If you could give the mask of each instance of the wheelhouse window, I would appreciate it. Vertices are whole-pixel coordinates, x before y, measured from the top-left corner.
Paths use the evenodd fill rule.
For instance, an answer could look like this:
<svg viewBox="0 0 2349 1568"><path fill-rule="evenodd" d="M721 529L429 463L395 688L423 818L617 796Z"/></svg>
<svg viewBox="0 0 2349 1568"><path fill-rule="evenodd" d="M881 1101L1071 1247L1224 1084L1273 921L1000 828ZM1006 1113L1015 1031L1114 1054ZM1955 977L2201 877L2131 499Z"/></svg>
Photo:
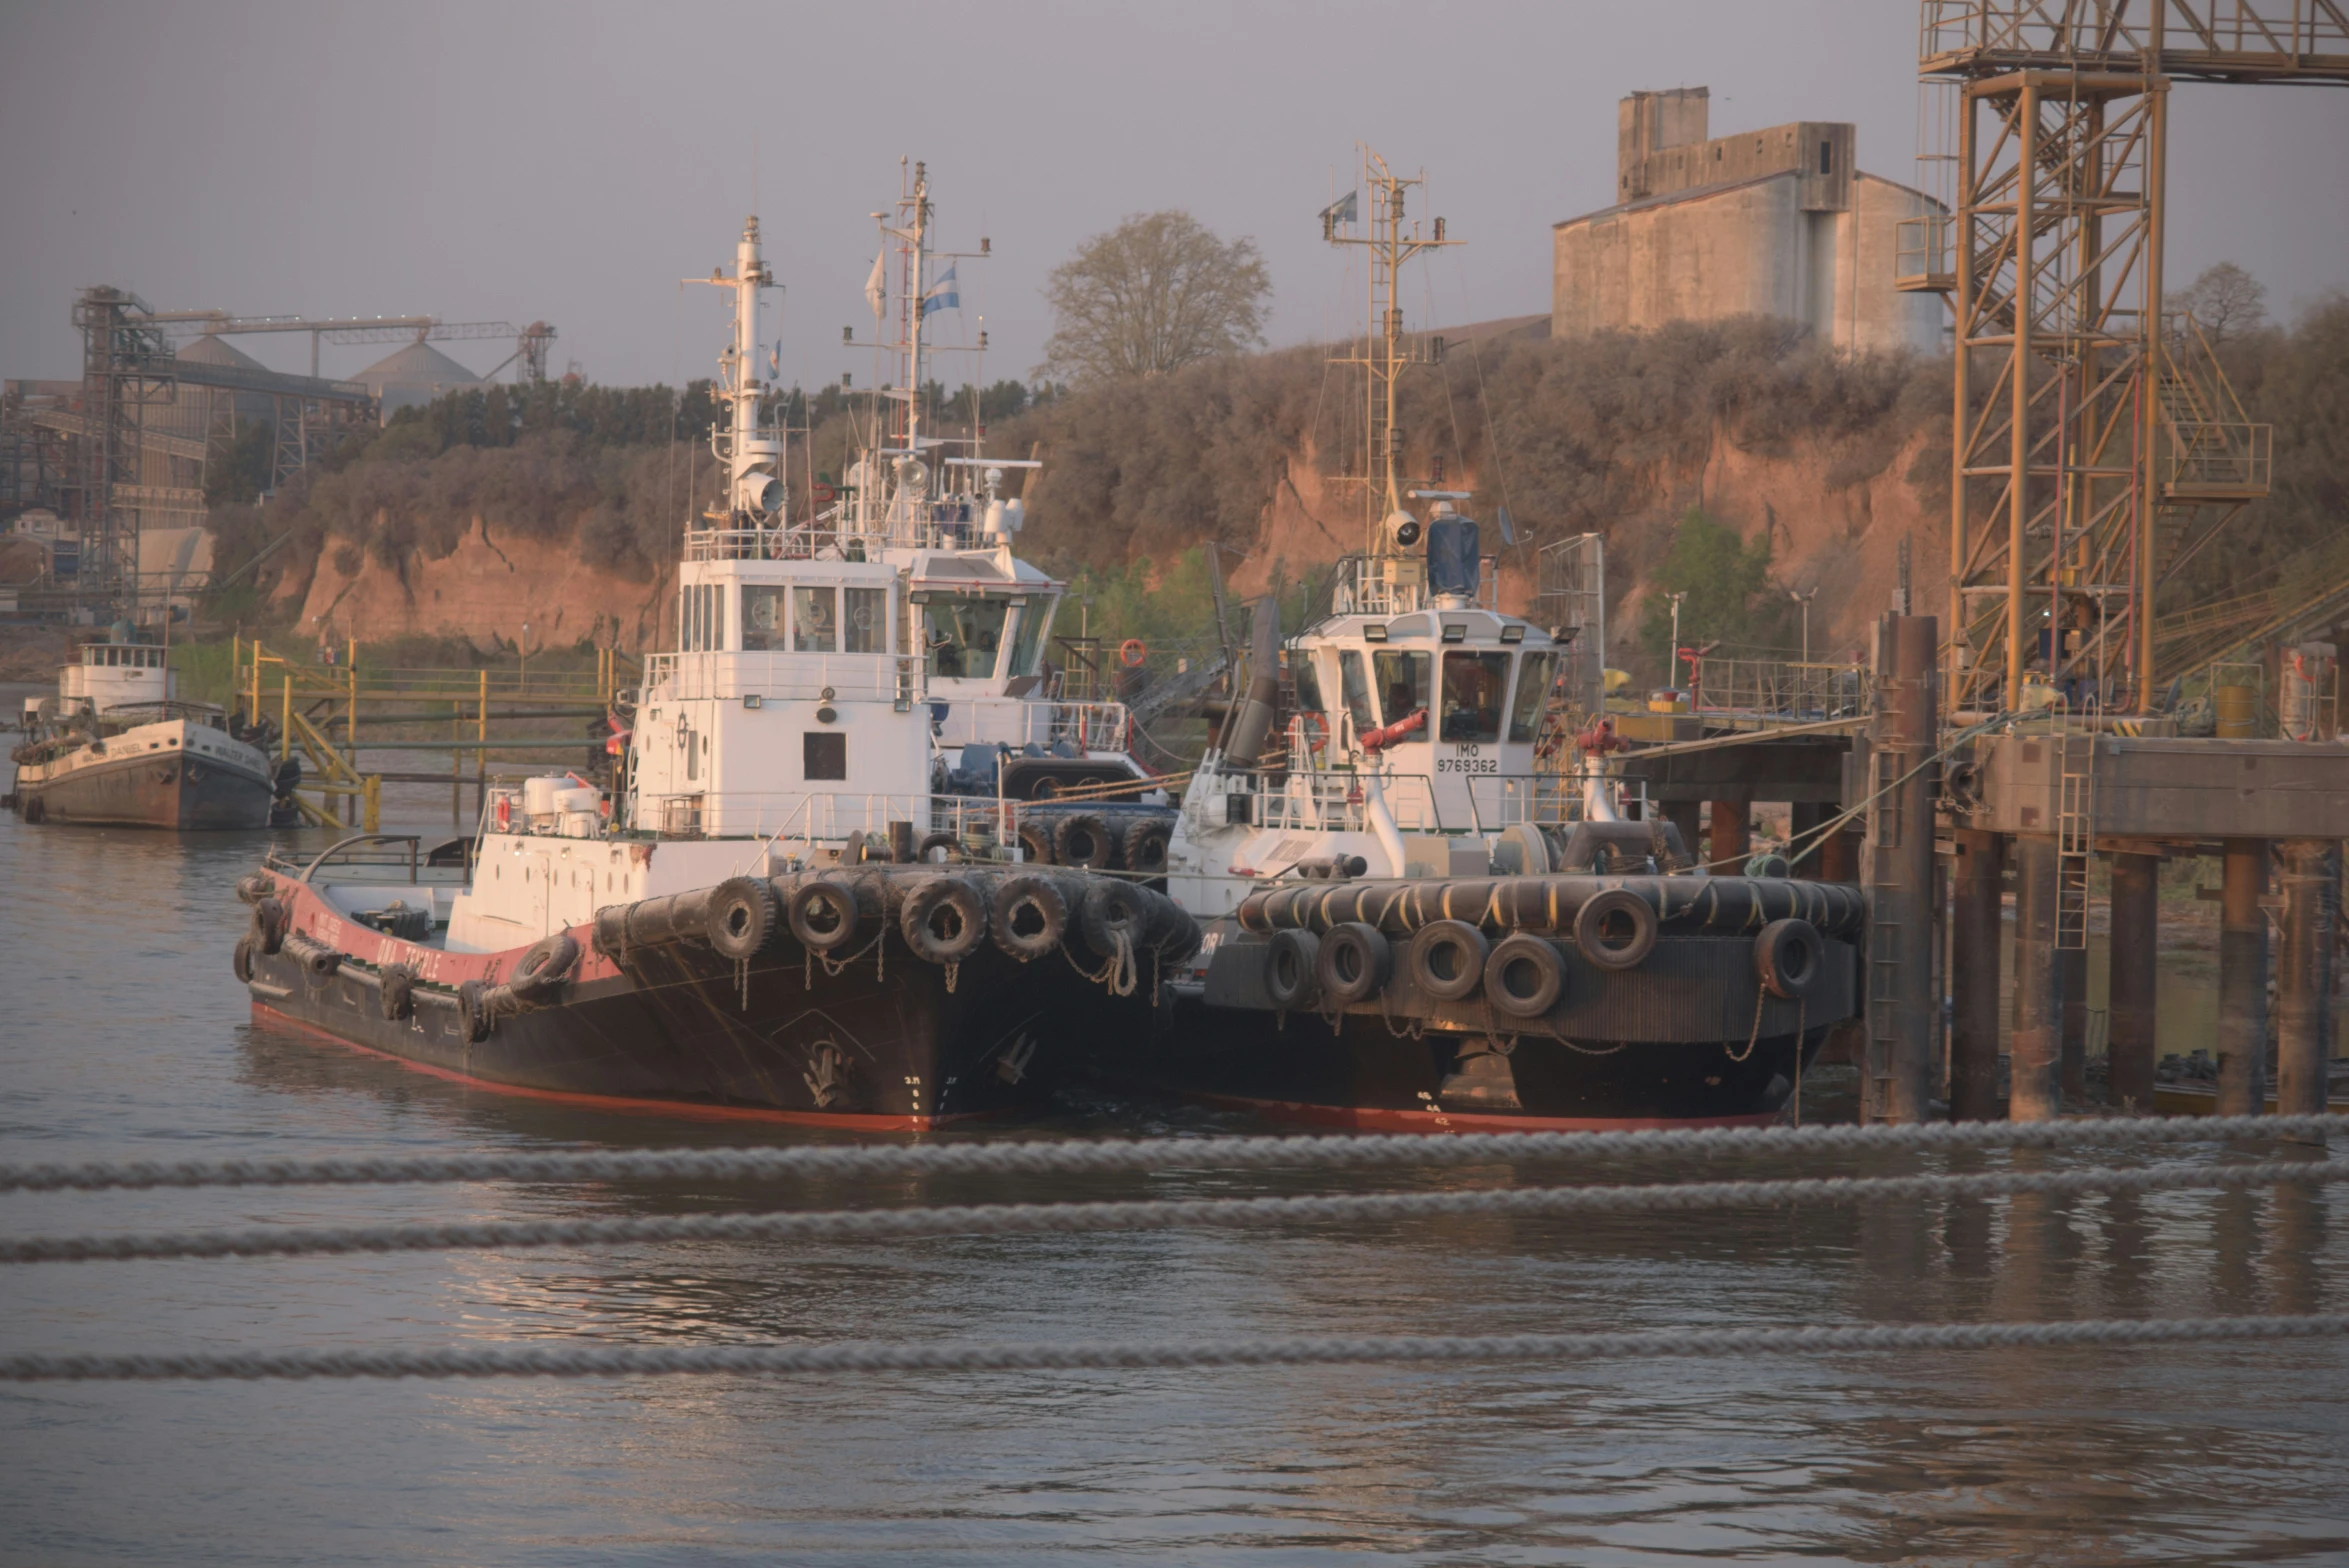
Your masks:
<svg viewBox="0 0 2349 1568"><path fill-rule="evenodd" d="M846 587L842 590L843 608L843 651L849 653L881 653L886 651L887 590L879 588Z"/></svg>
<svg viewBox="0 0 2349 1568"><path fill-rule="evenodd" d="M1499 742L1510 660L1507 653L1450 651L1443 655L1443 698L1439 737L1448 742L1487 744Z"/></svg>
<svg viewBox="0 0 2349 1568"><path fill-rule="evenodd" d="M779 586L747 584L742 589L742 648L747 651L775 652L787 649L785 630L785 589Z"/></svg>
<svg viewBox="0 0 2349 1568"><path fill-rule="evenodd" d="M792 647L795 652L835 653L839 651L839 636L837 590L830 587L814 588L801 587L792 589Z"/></svg>
<svg viewBox="0 0 2349 1568"><path fill-rule="evenodd" d="M1358 734L1379 727L1363 656L1358 650L1343 650L1340 655L1340 674L1342 697Z"/></svg>
<svg viewBox="0 0 2349 1568"><path fill-rule="evenodd" d="M1326 711L1315 660L1312 654L1301 652L1294 656L1292 669L1299 710L1317 713Z"/></svg>
<svg viewBox="0 0 2349 1568"><path fill-rule="evenodd" d="M1057 602L1056 595L1025 600L1018 607L1018 621L1015 628L1012 659L1008 674L1014 678L1036 673L1045 638L1053 620Z"/></svg>
<svg viewBox="0 0 2349 1568"><path fill-rule="evenodd" d="M922 613L929 674L935 678L988 678L994 673L1009 608L1008 600L936 598L923 602Z"/></svg>
<svg viewBox="0 0 2349 1568"><path fill-rule="evenodd" d="M1518 683L1511 711L1508 739L1513 743L1530 743L1538 738L1556 665L1556 655L1545 653L1526 653L1521 657Z"/></svg>
<svg viewBox="0 0 2349 1568"><path fill-rule="evenodd" d="M724 647L724 626L725 588L723 584L701 584L683 587L680 591L679 647L681 651L709 651Z"/></svg>
<svg viewBox="0 0 2349 1568"><path fill-rule="evenodd" d="M1379 650L1373 656L1373 669L1386 724L1393 724L1415 712L1431 707L1432 657L1426 652L1395 650Z"/></svg>

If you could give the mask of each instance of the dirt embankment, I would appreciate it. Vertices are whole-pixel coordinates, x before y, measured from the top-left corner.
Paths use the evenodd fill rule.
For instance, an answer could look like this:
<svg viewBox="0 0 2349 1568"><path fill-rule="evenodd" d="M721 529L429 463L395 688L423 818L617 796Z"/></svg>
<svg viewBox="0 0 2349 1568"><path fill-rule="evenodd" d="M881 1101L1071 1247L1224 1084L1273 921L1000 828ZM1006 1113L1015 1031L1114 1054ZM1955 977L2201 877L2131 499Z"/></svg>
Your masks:
<svg viewBox="0 0 2349 1568"><path fill-rule="evenodd" d="M408 636L464 638L483 651L519 646L526 625L531 649L593 643L634 652L661 646L662 619L674 579L673 566L646 584L586 565L570 540L501 537L493 519L476 517L452 553L436 558L417 551L395 570L368 553L349 574L339 568L333 551L324 552L308 574L291 574L278 586L276 609L294 615L299 636L368 642Z"/></svg>

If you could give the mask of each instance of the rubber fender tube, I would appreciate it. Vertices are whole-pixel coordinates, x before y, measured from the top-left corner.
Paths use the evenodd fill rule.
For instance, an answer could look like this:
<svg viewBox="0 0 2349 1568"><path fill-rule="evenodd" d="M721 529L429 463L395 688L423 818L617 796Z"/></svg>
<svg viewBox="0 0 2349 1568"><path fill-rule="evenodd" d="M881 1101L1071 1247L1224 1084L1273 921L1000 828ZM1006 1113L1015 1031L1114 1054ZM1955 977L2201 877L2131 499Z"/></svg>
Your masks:
<svg viewBox="0 0 2349 1568"><path fill-rule="evenodd" d="M296 933L289 936L283 945L283 950L301 964L305 971L314 978L323 979L330 977L339 969L344 955L335 948Z"/></svg>
<svg viewBox="0 0 2349 1568"><path fill-rule="evenodd" d="M232 966L237 979L242 983L250 985L254 977L254 944L251 935L247 934L237 940L232 953Z"/></svg>
<svg viewBox="0 0 2349 1568"><path fill-rule="evenodd" d="M1055 863L1052 835L1043 824L1031 822L1019 826L1017 837L1027 863L1039 865L1050 865Z"/></svg>
<svg viewBox="0 0 2349 1568"><path fill-rule="evenodd" d="M235 885L235 892L239 900L249 906L257 903L262 898L270 895L274 889L274 882L264 874L256 872L239 879Z"/></svg>
<svg viewBox="0 0 2349 1568"><path fill-rule="evenodd" d="M1167 867L1167 853L1172 831L1170 823L1157 819L1143 819L1128 826L1124 833L1121 848L1124 864L1132 871L1154 876L1164 873Z"/></svg>
<svg viewBox="0 0 2349 1568"><path fill-rule="evenodd" d="M255 947L263 955L276 955L283 947L288 929L287 913L282 903L272 895L253 904L252 935Z"/></svg>
<svg viewBox="0 0 2349 1568"><path fill-rule="evenodd" d="M520 1002L533 1003L550 998L571 975L580 957L579 944L567 933L557 933L531 945L517 962L507 982L507 987Z"/></svg>
<svg viewBox="0 0 2349 1568"><path fill-rule="evenodd" d="M1586 900L1578 910L1573 925L1573 938L1584 959L1609 970L1628 970L1644 962L1655 946L1659 924L1655 909L1644 898L1626 888L1605 889Z"/></svg>
<svg viewBox="0 0 2349 1568"><path fill-rule="evenodd" d="M968 856L958 836L952 832L941 830L929 833L920 840L916 854L917 861L927 863L967 863ZM931 862L932 850L945 850L947 853L940 862Z"/></svg>
<svg viewBox="0 0 2349 1568"><path fill-rule="evenodd" d="M861 924L856 891L845 883L829 880L804 881L791 895L786 908L786 921L794 939L809 952L826 955L847 950L858 941Z"/></svg>
<svg viewBox="0 0 2349 1568"><path fill-rule="evenodd" d="M593 920L591 940L595 952L606 959L615 963L619 962L626 947L628 907L615 905L597 909Z"/></svg>
<svg viewBox="0 0 2349 1568"><path fill-rule="evenodd" d="M1285 1011L1311 1009L1319 999L1318 966L1320 939L1310 932L1292 928L1275 932L1268 944L1264 973L1266 990L1277 1008Z"/></svg>
<svg viewBox="0 0 2349 1568"><path fill-rule="evenodd" d="M770 941L777 925L774 895L765 881L743 875L726 880L709 892L704 915L706 941L720 957L739 962L756 957Z"/></svg>
<svg viewBox="0 0 2349 1568"><path fill-rule="evenodd" d="M1356 920L1335 925L1320 942L1316 973L1323 996L1331 1003L1348 1006L1368 1002L1383 990L1392 976L1392 944L1374 927Z"/></svg>
<svg viewBox="0 0 2349 1568"><path fill-rule="evenodd" d="M492 1027L490 996L491 987L485 982L477 979L462 982L456 990L461 1032L467 1043L477 1043L488 1038Z"/></svg>
<svg viewBox="0 0 2349 1568"><path fill-rule="evenodd" d="M986 906L973 884L958 877L937 877L925 883L908 896L900 916L900 929L909 947L916 955L937 964L960 963L974 954L987 938Z"/></svg>
<svg viewBox="0 0 2349 1568"><path fill-rule="evenodd" d="M407 966L394 964L383 967L379 976L379 1007L385 1021L397 1022L407 1019L413 1012L414 971Z"/></svg>
<svg viewBox="0 0 2349 1568"><path fill-rule="evenodd" d="M1123 934L1135 952L1147 945L1151 924L1151 896L1146 890L1112 879L1096 879L1086 887L1081 908L1081 928L1086 945L1104 959L1116 954L1118 936Z"/></svg>
<svg viewBox="0 0 2349 1568"><path fill-rule="evenodd" d="M1068 931L1068 903L1051 880L1031 874L1006 877L996 888L990 901L988 926L996 946L1013 959L1025 964L1050 955L1060 946Z"/></svg>
<svg viewBox="0 0 2349 1568"><path fill-rule="evenodd" d="M1457 1001L1474 994L1482 982L1490 943L1477 927L1456 919L1439 919L1424 926L1414 935L1408 950L1408 964L1413 984L1423 993L1438 1001Z"/></svg>
<svg viewBox="0 0 2349 1568"><path fill-rule="evenodd" d="M1754 943L1753 962L1759 982L1770 995L1785 1000L1799 1000L1807 996L1817 984L1823 969L1823 941L1817 929L1808 921L1797 918L1782 918L1766 924Z"/></svg>
<svg viewBox="0 0 2349 1568"><path fill-rule="evenodd" d="M1552 942L1525 932L1516 932L1496 943L1486 960L1483 985L1487 997L1498 1012L1520 1019L1536 1019L1548 1014L1565 994L1566 970L1563 956Z"/></svg>
<svg viewBox="0 0 2349 1568"><path fill-rule="evenodd" d="M1061 818L1054 826L1054 846L1058 863L1093 870L1103 869L1110 865L1114 842L1104 819L1095 813L1077 812Z"/></svg>
<svg viewBox="0 0 2349 1568"><path fill-rule="evenodd" d="M1171 913L1168 935L1154 939L1161 960L1171 963L1184 963L1197 954L1204 940L1204 933L1194 916L1169 899L1164 902Z"/></svg>

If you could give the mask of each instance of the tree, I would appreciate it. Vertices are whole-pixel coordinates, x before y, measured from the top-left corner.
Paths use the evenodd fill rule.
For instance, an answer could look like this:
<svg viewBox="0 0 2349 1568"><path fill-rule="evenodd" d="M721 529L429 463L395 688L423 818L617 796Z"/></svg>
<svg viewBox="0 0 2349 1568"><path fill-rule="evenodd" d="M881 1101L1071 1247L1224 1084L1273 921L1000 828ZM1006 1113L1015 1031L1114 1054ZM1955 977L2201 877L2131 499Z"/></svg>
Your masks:
<svg viewBox="0 0 2349 1568"><path fill-rule="evenodd" d="M1748 655L1758 646L1775 646L1781 641L1787 617L1784 596L1775 592L1771 584L1772 546L1767 530L1747 544L1733 529L1710 519L1700 508L1690 508L1674 531L1672 544L1654 574L1642 616L1641 642L1651 653L1669 661L1673 620L1671 595L1682 594L1679 622L1682 645L1726 644L1725 654Z"/></svg>
<svg viewBox="0 0 2349 1568"><path fill-rule="evenodd" d="M2189 310L2210 340L2215 344L2256 331L2266 320L2266 287L2248 272L2232 262L2222 262L2205 269L2184 292L2171 297L2171 305Z"/></svg>
<svg viewBox="0 0 2349 1568"><path fill-rule="evenodd" d="M1047 362L1035 373L1082 384L1160 374L1200 360L1260 346L1271 283L1253 239L1224 240L1180 209L1129 216L1117 228L1090 239L1052 273L1044 293L1055 314L1055 330L1046 345Z"/></svg>

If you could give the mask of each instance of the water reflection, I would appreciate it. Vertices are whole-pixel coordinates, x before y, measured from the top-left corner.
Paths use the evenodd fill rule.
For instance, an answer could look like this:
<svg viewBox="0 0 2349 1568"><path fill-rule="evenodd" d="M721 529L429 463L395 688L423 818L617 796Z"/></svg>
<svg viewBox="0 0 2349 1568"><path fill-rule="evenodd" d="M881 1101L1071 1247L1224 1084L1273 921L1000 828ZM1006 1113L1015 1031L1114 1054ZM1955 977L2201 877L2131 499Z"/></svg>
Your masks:
<svg viewBox="0 0 2349 1568"><path fill-rule="evenodd" d="M1113 1554L1204 1562L1336 1559L1625 1563L1698 1556L1821 1560L2322 1560L2349 1552L2337 1500L2349 1478L2349 1356L2332 1344L1635 1363L571 1384L221 1386L7 1391L0 1521L15 1554L39 1560L660 1562L734 1560L1055 1562ZM1275 1232L1046 1235L48 1268L11 1271L3 1341L13 1348L434 1344L540 1336L622 1341L1175 1338L1891 1321L2323 1309L2349 1270L2321 1195L2261 1194L1769 1209L1715 1214L1302 1225ZM254 1025L226 958L243 916L231 888L264 841L25 829L0 817L2 988L0 1131L8 1158L417 1151L817 1141L821 1130L600 1114L452 1083L306 1035ZM685 1181L0 1198L7 1230L705 1212L748 1208L1453 1188L1513 1182L2005 1169L2022 1155L1836 1156L1799 1171L1759 1158L1321 1175L1200 1171L1000 1180L911 1176L743 1188ZM1248 1122L1176 1106L1073 1097L1040 1124L949 1130L939 1138L1245 1130Z"/></svg>

